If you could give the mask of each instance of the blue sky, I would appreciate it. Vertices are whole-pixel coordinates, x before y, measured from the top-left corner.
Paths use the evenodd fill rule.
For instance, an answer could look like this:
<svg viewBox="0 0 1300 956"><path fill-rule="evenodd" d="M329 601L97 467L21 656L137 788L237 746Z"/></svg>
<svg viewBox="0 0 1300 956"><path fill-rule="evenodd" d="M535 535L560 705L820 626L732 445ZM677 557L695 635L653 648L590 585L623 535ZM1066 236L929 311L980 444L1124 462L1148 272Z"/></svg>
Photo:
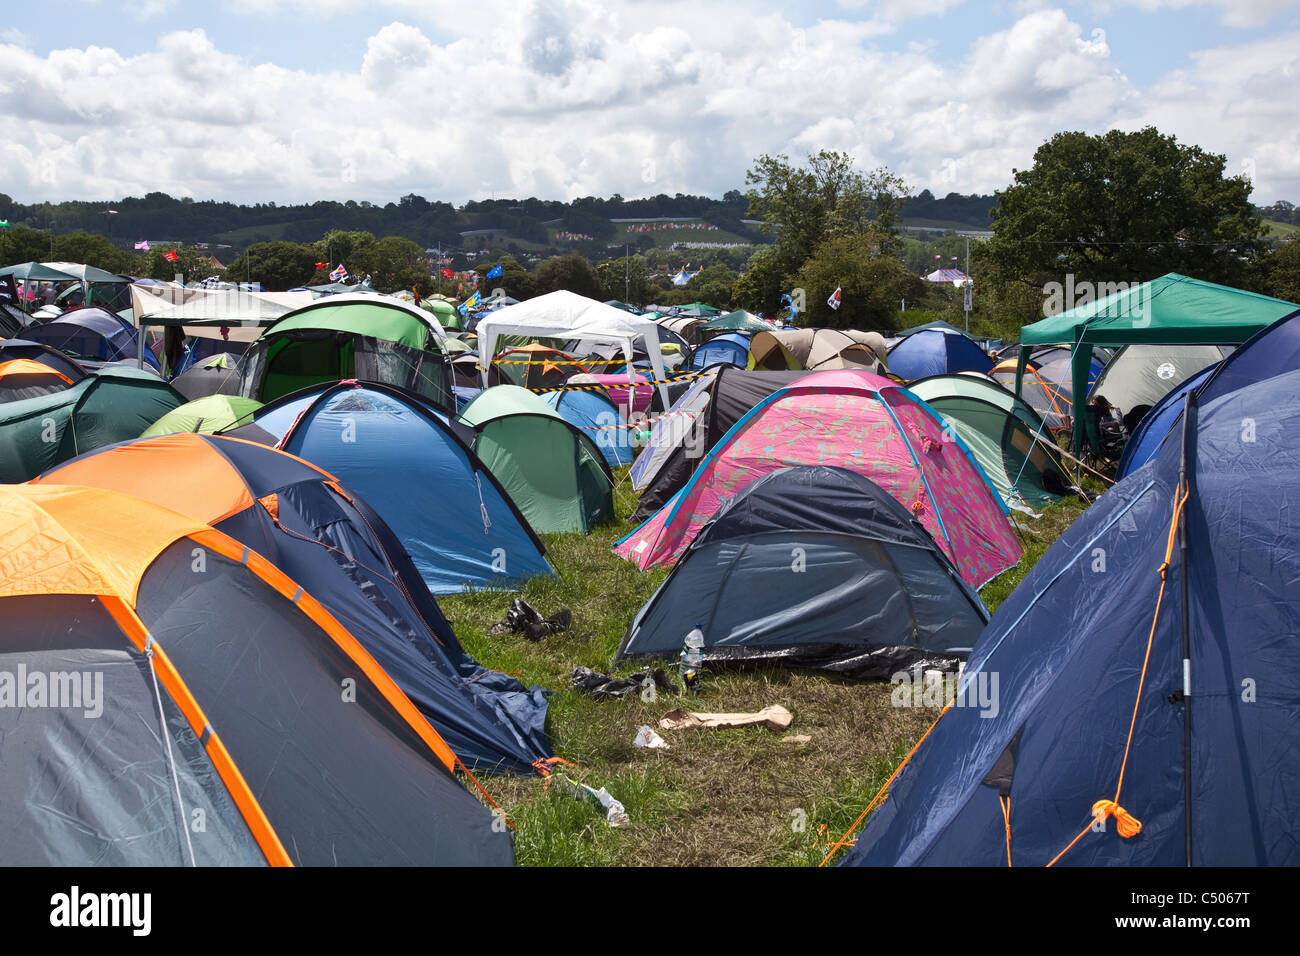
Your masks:
<svg viewBox="0 0 1300 956"><path fill-rule="evenodd" d="M919 190L987 192L1009 183L1012 168L1028 165L1035 147L1061 129L1134 129L1149 124L1228 157L1228 171L1252 176L1258 202L1300 198L1300 8L1283 0L1148 0L1045 3L1034 0L829 0L797 4L719 0L554 0L547 2L424 0L215 0L211 2L52 0L28 7L0 33L0 113L12 135L0 155L3 190L20 199L107 198L150 191L251 202L338 198L386 201L409 191L455 202L491 195L710 193L741 186L749 161L764 151L800 155L821 147L849 150L865 169L886 164Z"/></svg>

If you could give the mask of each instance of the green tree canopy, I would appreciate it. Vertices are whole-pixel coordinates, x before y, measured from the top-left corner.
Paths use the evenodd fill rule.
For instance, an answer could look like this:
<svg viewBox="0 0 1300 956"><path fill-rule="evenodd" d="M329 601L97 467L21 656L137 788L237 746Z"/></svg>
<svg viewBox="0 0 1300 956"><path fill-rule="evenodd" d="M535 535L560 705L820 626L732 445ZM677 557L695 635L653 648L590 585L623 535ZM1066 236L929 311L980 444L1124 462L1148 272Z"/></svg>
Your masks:
<svg viewBox="0 0 1300 956"><path fill-rule="evenodd" d="M822 150L810 156L806 167L794 167L785 155L759 157L746 175L750 216L763 220L765 230L777 230L777 242L806 257L812 249L827 239L860 234L872 223L885 233L892 234L905 198L906 187L902 179L882 167L864 175L855 168L853 158L847 153Z"/></svg>
<svg viewBox="0 0 1300 956"><path fill-rule="evenodd" d="M535 290L538 295L564 289L591 298L598 299L602 297L602 286L595 270L585 257L574 253L548 259L537 266L535 278Z"/></svg>
<svg viewBox="0 0 1300 956"><path fill-rule="evenodd" d="M979 257L995 284L1024 283L1035 289L1073 273L1076 282L1142 282L1173 271L1216 282L1242 285L1252 260L1262 251L1263 223L1249 202L1251 187L1245 176L1225 177L1226 157L1184 144L1149 127L1131 134L1116 130L1093 136L1078 132L1059 133L1037 149L1031 169L1014 171L1014 184L998 194L993 217L995 235Z"/></svg>
<svg viewBox="0 0 1300 956"><path fill-rule="evenodd" d="M806 311L799 315L799 324L807 326L849 328L880 331L887 334L900 328L900 300L918 301L925 292L923 281L893 257L880 255L878 246L867 236L843 236L829 239L818 246L792 279L795 287L804 291ZM841 288L842 304L838 310L831 309L826 303L837 287Z"/></svg>
<svg viewBox="0 0 1300 956"><path fill-rule="evenodd" d="M612 299L640 305L647 303L648 277L648 270L645 258L637 254L628 258L622 257L601 262L596 267L596 272L600 285L600 295L602 302Z"/></svg>
<svg viewBox="0 0 1300 956"><path fill-rule="evenodd" d="M1268 294L1288 301L1300 303L1300 238L1293 238L1284 242L1271 253L1263 262L1263 290Z"/></svg>
<svg viewBox="0 0 1300 956"><path fill-rule="evenodd" d="M325 275L327 270L315 268L318 260L312 247L285 241L273 241L252 245L229 265L225 272L225 279L231 282L260 281L265 289L279 291L305 285L314 278ZM151 255L159 250L151 250Z"/></svg>

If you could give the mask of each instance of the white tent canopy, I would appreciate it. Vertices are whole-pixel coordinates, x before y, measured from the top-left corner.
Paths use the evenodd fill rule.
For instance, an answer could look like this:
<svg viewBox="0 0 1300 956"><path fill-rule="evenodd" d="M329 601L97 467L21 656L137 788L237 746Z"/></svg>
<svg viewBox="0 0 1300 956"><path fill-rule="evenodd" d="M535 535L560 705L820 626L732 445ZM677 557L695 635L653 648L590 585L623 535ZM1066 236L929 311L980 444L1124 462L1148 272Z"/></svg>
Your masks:
<svg viewBox="0 0 1300 956"><path fill-rule="evenodd" d="M132 296L136 325L142 328L146 326L182 325L186 336L228 339L241 342L250 342L256 339L264 328L286 313L313 302L311 293L262 293L239 290L209 290L185 289L172 286L145 287L133 285Z"/></svg>
<svg viewBox="0 0 1300 956"><path fill-rule="evenodd" d="M650 320L566 290L560 290L491 312L482 318L477 327L479 353L485 362L496 353L496 340L502 334L511 334L581 340L586 343L608 343L621 346L629 369L629 381L637 380L631 367L633 352L639 339L651 362L656 381L663 382L665 373L656 324ZM670 404L665 386L660 383L659 388L666 408ZM488 368L482 367L484 387L488 385Z"/></svg>

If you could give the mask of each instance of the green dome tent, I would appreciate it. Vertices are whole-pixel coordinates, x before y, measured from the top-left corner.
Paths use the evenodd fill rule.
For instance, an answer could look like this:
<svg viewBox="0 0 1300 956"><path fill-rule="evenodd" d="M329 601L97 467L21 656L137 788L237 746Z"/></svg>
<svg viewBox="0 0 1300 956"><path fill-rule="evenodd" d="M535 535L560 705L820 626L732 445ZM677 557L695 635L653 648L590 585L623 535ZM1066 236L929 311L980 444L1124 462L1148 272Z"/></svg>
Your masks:
<svg viewBox="0 0 1300 956"><path fill-rule="evenodd" d="M1029 405L1002 386L982 375L961 373L932 376L913 383L907 388L931 407L968 446L1001 498L1009 505L1018 499L1029 506L1041 506L1057 500L1069 492L1072 482L1067 475L1043 421Z"/></svg>
<svg viewBox="0 0 1300 956"><path fill-rule="evenodd" d="M775 327L772 323L767 322L744 310L738 310L733 312L718 316L697 326L695 330L698 335L709 336L715 334L727 332L746 332L751 333L772 331Z"/></svg>
<svg viewBox="0 0 1300 956"><path fill-rule="evenodd" d="M344 295L322 298L282 316L249 347L242 371L240 395L266 402L310 386L354 378L406 388L449 410L454 408L441 326L425 311L392 298L378 295Z"/></svg>
<svg viewBox="0 0 1300 956"><path fill-rule="evenodd" d="M138 437L142 430L184 403L185 398L151 372L124 367L105 368L56 393L0 404L0 483L25 482L51 467L94 448Z"/></svg>
<svg viewBox="0 0 1300 956"><path fill-rule="evenodd" d="M244 397L216 394L190 401L163 416L141 433L140 437L144 438L181 433L210 434L251 422L255 411L263 406L261 402Z"/></svg>
<svg viewBox="0 0 1300 956"><path fill-rule="evenodd" d="M421 302L421 308L433 314L443 328L459 330L463 328L462 318L456 308L451 302L441 299L426 299Z"/></svg>
<svg viewBox="0 0 1300 956"><path fill-rule="evenodd" d="M598 524L613 517L613 477L592 438L565 420L541 398L516 385L501 385L486 389L465 408L458 419L476 430L473 449L508 493L533 528L539 532L589 532Z"/></svg>

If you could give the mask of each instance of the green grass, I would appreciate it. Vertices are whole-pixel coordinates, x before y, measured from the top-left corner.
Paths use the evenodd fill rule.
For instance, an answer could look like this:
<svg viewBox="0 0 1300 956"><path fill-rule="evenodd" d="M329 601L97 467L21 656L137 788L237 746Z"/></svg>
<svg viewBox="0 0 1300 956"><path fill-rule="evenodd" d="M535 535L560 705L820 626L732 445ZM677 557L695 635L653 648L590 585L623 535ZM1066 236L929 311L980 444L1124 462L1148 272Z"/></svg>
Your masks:
<svg viewBox="0 0 1300 956"><path fill-rule="evenodd" d="M666 570L643 572L609 552L612 543L633 528L634 496L622 470L615 498L619 519L589 535L547 535L544 540L558 576L530 580L521 595L546 616L568 606L575 616L570 631L533 643L520 634L489 635L490 626L503 617L515 592L485 591L439 599L443 610L469 652L485 665L553 690L547 728L556 754L575 765L559 770L594 788L604 787L624 805L632 821L627 827L609 828L599 807L539 778L485 777L481 782L515 823L517 862L531 866L744 865L816 865L848 827L939 712L935 709L892 707L889 683L853 681L822 672L765 666L743 670L707 669L700 698L594 700L571 689L569 677L578 664L609 674L615 650L633 616L666 577ZM786 733L761 729L660 731L671 749L650 751L632 745L639 725L656 726L663 714L680 705L705 711L753 711L779 703L795 716ZM1021 518L1027 558L986 587L983 597L992 610L1082 509L1082 503L1063 502L1046 509L1040 519ZM782 742L787 733L809 735L808 743Z"/></svg>
<svg viewBox="0 0 1300 956"><path fill-rule="evenodd" d="M1267 228L1266 236L1270 238L1291 236L1300 233L1300 226L1270 220L1266 220L1265 224Z"/></svg>

